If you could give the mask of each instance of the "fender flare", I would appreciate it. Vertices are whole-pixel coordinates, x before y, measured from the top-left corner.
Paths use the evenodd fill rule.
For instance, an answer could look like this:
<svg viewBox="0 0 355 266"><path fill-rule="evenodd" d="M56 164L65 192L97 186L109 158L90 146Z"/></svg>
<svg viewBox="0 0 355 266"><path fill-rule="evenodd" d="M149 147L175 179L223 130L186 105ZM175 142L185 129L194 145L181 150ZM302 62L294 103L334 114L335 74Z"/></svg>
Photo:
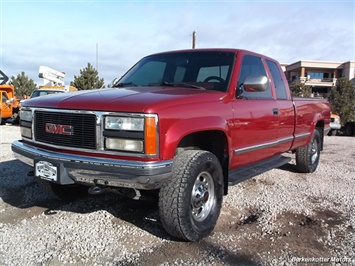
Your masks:
<svg viewBox="0 0 355 266"><path fill-rule="evenodd" d="M223 132L226 137L228 143L228 147L230 147L231 139L231 131L226 120L221 117L198 117L185 119L181 119L169 127L167 131L163 133L163 136L161 136L162 141L161 145L165 148L161 151L163 159L172 159L177 148L181 140L185 137L191 134L206 131L218 131Z"/></svg>

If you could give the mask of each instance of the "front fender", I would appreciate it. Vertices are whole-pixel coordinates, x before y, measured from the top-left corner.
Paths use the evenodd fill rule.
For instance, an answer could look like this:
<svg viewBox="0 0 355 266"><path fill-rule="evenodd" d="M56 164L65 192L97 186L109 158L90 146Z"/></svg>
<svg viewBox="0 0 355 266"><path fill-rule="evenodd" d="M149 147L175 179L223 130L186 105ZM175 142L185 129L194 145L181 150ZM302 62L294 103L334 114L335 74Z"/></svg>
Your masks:
<svg viewBox="0 0 355 266"><path fill-rule="evenodd" d="M161 148L162 159L172 159L177 148L181 140L185 137L189 135L197 132L212 131L219 131L223 132L226 136L228 141L228 146L230 146L231 138L230 127L228 123L224 118L220 117L196 117L194 118L182 119L168 127L166 131L162 133L161 138Z"/></svg>

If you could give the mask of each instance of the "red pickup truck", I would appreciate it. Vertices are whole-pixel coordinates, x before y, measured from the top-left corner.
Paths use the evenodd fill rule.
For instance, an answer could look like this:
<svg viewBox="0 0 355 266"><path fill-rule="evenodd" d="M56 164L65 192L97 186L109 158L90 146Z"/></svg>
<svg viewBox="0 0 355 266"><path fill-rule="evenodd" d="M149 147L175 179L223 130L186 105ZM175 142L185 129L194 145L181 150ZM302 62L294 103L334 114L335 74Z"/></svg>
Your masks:
<svg viewBox="0 0 355 266"><path fill-rule="evenodd" d="M229 185L233 185L290 161L291 156L284 156L286 152L295 153L296 167L302 172L309 173L316 170L323 145L324 136L329 132L330 106L327 100L292 98L284 75L278 62L268 57L245 50L229 49L193 49L154 54L143 58L110 88L69 93L31 99L24 102L20 113L22 139L14 142L12 148L16 158L34 167L34 172L40 186L61 199L74 198L82 192L94 194L109 190L139 199L149 195L158 195L160 219L167 232L180 239L195 241L207 236L213 231L220 212L223 196L227 194Z"/></svg>

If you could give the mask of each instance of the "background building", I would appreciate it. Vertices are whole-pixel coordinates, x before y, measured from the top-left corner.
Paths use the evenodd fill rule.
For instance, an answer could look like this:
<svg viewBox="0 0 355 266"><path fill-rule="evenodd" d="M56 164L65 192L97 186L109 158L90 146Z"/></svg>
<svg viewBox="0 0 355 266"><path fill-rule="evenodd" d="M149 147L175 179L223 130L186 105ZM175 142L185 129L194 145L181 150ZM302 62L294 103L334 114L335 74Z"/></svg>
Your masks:
<svg viewBox="0 0 355 266"><path fill-rule="evenodd" d="M331 87L335 85L338 78L345 77L350 80L355 84L355 61L342 62L330 62L320 61L302 60L288 65L284 64L282 66L285 72L286 77L290 85L297 83L303 83L306 85L311 87L313 96L324 96L330 91Z"/></svg>

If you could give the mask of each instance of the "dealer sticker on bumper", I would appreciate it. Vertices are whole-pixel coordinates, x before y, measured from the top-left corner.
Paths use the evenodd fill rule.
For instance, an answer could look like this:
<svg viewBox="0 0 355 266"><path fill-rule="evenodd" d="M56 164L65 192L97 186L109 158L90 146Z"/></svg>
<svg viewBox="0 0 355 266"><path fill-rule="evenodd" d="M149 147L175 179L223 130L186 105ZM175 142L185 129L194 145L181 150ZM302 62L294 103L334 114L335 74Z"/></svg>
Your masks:
<svg viewBox="0 0 355 266"><path fill-rule="evenodd" d="M37 161L35 165L35 175L44 179L48 179L53 181L57 181L57 176L58 174L57 167L51 163L46 161Z"/></svg>

